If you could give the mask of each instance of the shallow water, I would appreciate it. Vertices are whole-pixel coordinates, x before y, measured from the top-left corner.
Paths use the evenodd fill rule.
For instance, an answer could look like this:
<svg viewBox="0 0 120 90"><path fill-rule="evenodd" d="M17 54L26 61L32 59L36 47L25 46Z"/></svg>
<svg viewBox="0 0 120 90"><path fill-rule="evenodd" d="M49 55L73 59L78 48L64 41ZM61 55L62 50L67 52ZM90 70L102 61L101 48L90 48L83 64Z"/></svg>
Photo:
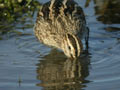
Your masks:
<svg viewBox="0 0 120 90"><path fill-rule="evenodd" d="M120 11L120 1L118 0L75 0L83 9L85 13L87 21L88 26L90 29L89 50L89 54L84 55L79 58L78 61L72 61L66 58L62 52L58 50L51 48L39 43L36 39L33 33L33 27L36 17L36 11L32 18L28 17L25 21L21 22L14 26L11 27L13 27L21 33L15 34L17 33L10 33L6 35L3 35L3 39L1 40L0 41L0 90L56 90L92 90L119 90L120 86ZM43 3L44 3L49 0L38 0Z"/></svg>

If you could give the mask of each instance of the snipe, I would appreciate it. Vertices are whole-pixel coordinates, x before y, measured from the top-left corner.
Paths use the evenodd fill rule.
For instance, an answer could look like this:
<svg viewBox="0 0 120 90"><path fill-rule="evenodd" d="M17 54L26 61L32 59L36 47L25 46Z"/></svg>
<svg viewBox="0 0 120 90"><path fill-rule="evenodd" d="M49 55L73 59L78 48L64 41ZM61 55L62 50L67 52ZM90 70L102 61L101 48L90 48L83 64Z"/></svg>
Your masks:
<svg viewBox="0 0 120 90"><path fill-rule="evenodd" d="M55 47L61 49L62 49L66 56L71 58L75 58L79 57L83 49L83 45L81 41L81 40L83 37L84 36L86 40L86 44L88 41L88 31L89 33L87 26L86 27L86 22L84 13L82 9L75 1L71 0L52 0L44 4L38 13L36 22L34 30L34 32L36 36L39 40L41 42L46 45Z"/></svg>

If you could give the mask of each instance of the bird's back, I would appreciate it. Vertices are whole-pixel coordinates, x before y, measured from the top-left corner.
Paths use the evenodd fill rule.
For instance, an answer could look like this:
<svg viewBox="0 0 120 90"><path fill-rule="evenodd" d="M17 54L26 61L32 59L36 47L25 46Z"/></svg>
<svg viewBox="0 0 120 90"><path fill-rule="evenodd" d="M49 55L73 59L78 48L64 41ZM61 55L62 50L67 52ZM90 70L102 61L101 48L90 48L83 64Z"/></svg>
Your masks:
<svg viewBox="0 0 120 90"><path fill-rule="evenodd" d="M44 4L38 13L37 18L36 24L35 27L35 34L40 41L45 44L52 46L59 47L60 43L61 43L62 37L64 37L65 34L68 33L76 35L79 37L83 36L81 35L86 31L84 31L86 27L86 22L84 14L82 9L77 3L72 0L52 0Z"/></svg>

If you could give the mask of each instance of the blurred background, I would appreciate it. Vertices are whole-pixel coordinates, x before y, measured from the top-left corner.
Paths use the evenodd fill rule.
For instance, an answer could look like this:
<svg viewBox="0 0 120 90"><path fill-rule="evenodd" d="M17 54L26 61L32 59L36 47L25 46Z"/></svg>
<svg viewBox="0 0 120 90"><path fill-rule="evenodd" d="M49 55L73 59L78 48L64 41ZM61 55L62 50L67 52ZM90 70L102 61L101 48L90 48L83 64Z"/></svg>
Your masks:
<svg viewBox="0 0 120 90"><path fill-rule="evenodd" d="M38 11L44 3L50 0L0 0L0 90L119 90L120 86L120 28L120 0L74 0L82 7L86 17L87 24L90 30L89 45L89 49L88 53L83 54L77 61L67 59L65 55L59 50L52 48L46 46L40 43L36 39L33 32L34 26L36 19L37 13Z"/></svg>

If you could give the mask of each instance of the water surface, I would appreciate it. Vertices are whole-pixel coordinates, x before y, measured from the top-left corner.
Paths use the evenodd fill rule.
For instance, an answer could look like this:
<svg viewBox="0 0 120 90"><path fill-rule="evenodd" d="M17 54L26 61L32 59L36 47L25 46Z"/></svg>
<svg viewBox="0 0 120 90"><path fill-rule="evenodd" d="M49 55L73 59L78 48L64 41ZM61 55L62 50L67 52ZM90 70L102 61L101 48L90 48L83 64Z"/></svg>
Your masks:
<svg viewBox="0 0 120 90"><path fill-rule="evenodd" d="M89 51L89 53L83 55L76 61L71 60L67 59L63 53L59 50L52 48L46 46L38 42L33 33L33 28L36 18L36 11L34 12L32 17L27 17L23 16L23 17L17 19L16 24L8 24L3 26L8 29L14 29L18 31L10 32L1 36L3 40L0 40L0 90L56 90L119 90L120 86L120 11L120 0L75 0L83 9L85 13L88 26L90 28ZM40 3L44 3L49 0L39 0ZM2 30L3 28L0 28Z"/></svg>

